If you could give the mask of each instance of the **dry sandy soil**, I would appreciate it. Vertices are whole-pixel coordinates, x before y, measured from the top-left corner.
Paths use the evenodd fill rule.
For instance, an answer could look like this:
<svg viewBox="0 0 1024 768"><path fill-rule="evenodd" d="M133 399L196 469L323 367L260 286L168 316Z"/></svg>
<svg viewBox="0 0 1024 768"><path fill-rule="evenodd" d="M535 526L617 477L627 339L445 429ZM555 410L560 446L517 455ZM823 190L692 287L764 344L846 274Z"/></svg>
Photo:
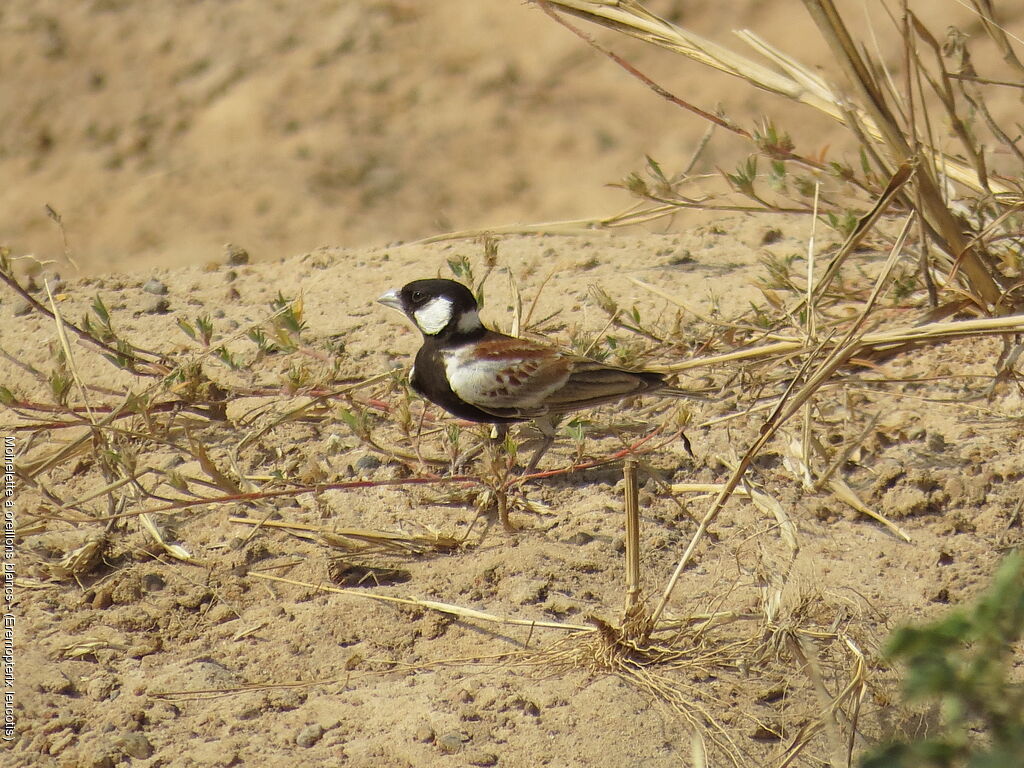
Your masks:
<svg viewBox="0 0 1024 768"><path fill-rule="evenodd" d="M58 260L65 252L61 236L43 208L48 204L63 217L71 250L86 273L203 262L218 258L223 242L238 242L259 261L301 254L322 246L371 246L468 228L610 215L630 203L621 191L607 187L654 156L670 174L685 168L708 124L667 103L531 6L517 0L321 1L295 8L272 0L152 3L127 0L7 0L0 5L0 105L0 230L0 239L17 253ZM749 130L769 114L807 156L856 160L843 132L809 108L797 107L716 72L631 40L598 31L597 36L677 95L709 111L721 110ZM650 7L702 35L752 56L731 30L745 27L832 77L833 63L800 2L662 0ZM981 72L999 72L999 59L969 12L954 0L927 1L915 8L940 38L953 23L973 36L975 63ZM881 6L852 0L840 3L854 32L863 35L870 18L873 44L897 74L901 57ZM747 143L718 130L693 172L731 171L751 150ZM1002 19L1020 36L1024 30L1024 8L1001 2ZM995 116L1016 115L1021 104L1008 93Z"/></svg>
<svg viewBox="0 0 1024 768"><path fill-rule="evenodd" d="M779 516L742 498L731 502L680 581L666 615L680 622L678 635L661 637L674 657L626 671L602 666L599 635L454 617L422 606L371 602L368 594L435 601L507 618L586 627L619 620L624 595L621 463L529 481L513 498L514 534L475 521L479 482L387 485L439 469L417 459L446 456L445 433L429 420L418 434L420 403L408 400L401 371L419 342L404 320L369 300L412 274L448 273L447 260L466 257L480 273L481 245L458 242L354 251L327 249L275 265L218 266L89 279L63 286L62 315L80 319L99 295L120 337L196 361L207 378L159 383L131 376L80 345L73 345L75 365L98 419L129 389L153 404L151 415L117 419L99 453L83 427L54 428L18 450L36 485L20 492L20 575L26 580L20 607L19 695L21 739L11 750L15 765L38 765L42 754L60 765L169 765L509 765L678 765L690 751L694 723L719 761L728 750L744 765L768 765L824 707L783 638L799 636L834 696L848 682L854 663L846 638L866 655L868 687L859 722L861 744L923 722L894 708L893 676L879 657L891 627L972 597L985 585L1002 550L1019 543L1020 393L1014 388L985 399L999 342L971 341L923 350L863 372L818 399L812 422L833 458L850 449L839 473L867 505L909 535L908 543L827 493L804 490L789 447L799 428L775 440L757 461L750 480L782 505ZM742 218L682 235L506 238L487 286L486 319L509 328L512 276L546 338L655 365L717 350L730 332L717 317L748 324L763 255L800 253L806 219L769 234L760 219ZM564 435L542 466L548 470L611 454L661 424L667 435L686 417L695 457L674 440L656 439L641 468L643 587L652 604L710 502L677 484L722 482L765 418L756 400L779 392L750 370L748 387L727 383L738 371L718 366L679 383L726 393L725 398L684 405L658 398L589 415L582 444ZM52 402L42 378L54 370L54 323L42 316L15 317L6 307L2 320L20 331L6 351L26 367L11 368L4 382L21 401ZM302 298L301 349L261 355L245 332L257 325L273 334L270 303L279 295ZM358 528L424 537L413 551L349 550L353 540L239 523L237 517L336 532ZM659 345L609 326L587 291L595 284L672 342ZM56 565L104 529L88 520L120 513L101 558L75 580ZM141 526L137 515L174 499L233 498L150 515L169 543L184 547L192 561L176 562ZM225 342L240 368L232 371L178 328L206 312L212 319L213 347ZM312 399L294 385L343 388L384 372L386 379L285 417ZM159 412L157 401L227 399L223 415L181 406L174 415ZM306 492L245 502L234 493L299 487ZM819 735L796 764L816 766L829 747ZM624 270L686 305L686 310L620 278ZM140 480L105 495L96 492L127 472ZM351 428L351 414L361 414L376 451ZM688 620L713 613L732 617L718 626ZM145 290L154 278L168 289L164 297ZM344 570L377 568L361 582ZM859 266L869 272L878 258L868 252ZM315 487L370 480L370 487ZM265 581L263 575L295 580L307 586Z"/></svg>
<svg viewBox="0 0 1024 768"><path fill-rule="evenodd" d="M534 9L515 2L317 2L301 17L279 3L9 2L0 7L0 103L17 105L0 122L1 204L3 245L56 263L55 304L68 322L103 324L94 302L101 298L115 336L188 367L169 380L129 373L72 335L66 365L56 323L6 288L0 294L0 336L8 364L0 381L15 400L0 419L0 432L16 435L23 482L18 491L18 741L3 748L11 766L554 766L691 765L700 740L716 765L769 766L814 731L794 765L822 766L832 748L828 728L815 732L828 699L845 688L863 653L866 685L858 722L857 751L887 736L933 729L935 713L905 711L880 650L892 628L973 598L987 583L1003 552L1020 543L1021 390L991 382L1001 342L978 338L926 348L848 374L816 399L810 420L839 476L889 528L801 479L798 424L767 445L749 474L760 503L737 495L698 546L665 611L675 631L656 634L657 647L630 655L609 640L625 602L622 461L530 479L511 495L513 533L493 524L492 470L474 462L460 481L443 478L448 458L479 438L473 427L460 429L407 394L403 372L419 342L409 324L372 300L411 277L450 273L455 262L485 273L483 244L469 239L400 244L449 229L603 215L629 204L622 190L604 188L654 156L668 169L686 165L705 126L664 103ZM519 291L535 334L624 364L669 365L757 341L769 308L765 259L806 269L807 218L699 215L652 234L503 237L486 287L485 319L508 331ZM641 448L642 592L652 608L712 500L684 484L720 484L752 441L793 369L779 365L697 367L678 383L710 393L702 402L650 398L584 415L582 438L570 424L541 467L553 471L605 458L659 429ZM734 3L724 23L717 3L659 3L660 12L731 45L724 29L749 26L782 47L797 39L808 63L827 61L798 3ZM631 43L616 48L685 97L753 123L777 102ZM717 136L701 157L700 171L731 167L749 148ZM838 133L803 114L790 126L812 153L831 147ZM886 254L878 241L843 275L855 298ZM920 295L886 300L878 321L909 326L923 311ZM638 316L645 334L611 325L591 286ZM64 245L43 204L60 212L81 276L63 260ZM101 424L133 392L133 402L95 438L81 419ZM221 252L228 239L252 251L252 264ZM56 404L55 385L79 408L75 421ZM277 297L302 302L274 321ZM817 251L826 256L836 239L818 230ZM685 424L694 456L671 436ZM938 9L970 30L962 8ZM157 543L140 514L145 512L170 549ZM203 344L199 318L210 319L210 344ZM48 305L38 277L30 296Z"/></svg>

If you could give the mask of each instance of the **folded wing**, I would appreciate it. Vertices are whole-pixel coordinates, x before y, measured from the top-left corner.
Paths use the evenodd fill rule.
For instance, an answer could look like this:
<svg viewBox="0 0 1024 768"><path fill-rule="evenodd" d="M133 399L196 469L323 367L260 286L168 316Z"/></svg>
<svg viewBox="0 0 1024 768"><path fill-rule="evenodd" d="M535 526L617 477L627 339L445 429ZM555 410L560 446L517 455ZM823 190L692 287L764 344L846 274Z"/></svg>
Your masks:
<svg viewBox="0 0 1024 768"><path fill-rule="evenodd" d="M486 340L472 348L456 349L446 353L445 364L449 383L458 397L484 411L498 417L529 419L551 414L559 414L614 401L664 386L663 377L658 373L629 371L604 366L594 361L565 355L551 347L494 333L494 340Z"/></svg>

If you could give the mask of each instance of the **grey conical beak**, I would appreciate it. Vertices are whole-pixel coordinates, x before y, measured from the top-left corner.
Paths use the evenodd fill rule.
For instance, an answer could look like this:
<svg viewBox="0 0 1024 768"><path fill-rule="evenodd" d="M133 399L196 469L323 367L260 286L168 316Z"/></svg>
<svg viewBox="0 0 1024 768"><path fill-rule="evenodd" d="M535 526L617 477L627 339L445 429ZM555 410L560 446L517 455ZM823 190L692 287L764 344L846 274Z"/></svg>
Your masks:
<svg viewBox="0 0 1024 768"><path fill-rule="evenodd" d="M391 290L378 298L377 301L384 305L400 311L404 311L400 295L397 290Z"/></svg>

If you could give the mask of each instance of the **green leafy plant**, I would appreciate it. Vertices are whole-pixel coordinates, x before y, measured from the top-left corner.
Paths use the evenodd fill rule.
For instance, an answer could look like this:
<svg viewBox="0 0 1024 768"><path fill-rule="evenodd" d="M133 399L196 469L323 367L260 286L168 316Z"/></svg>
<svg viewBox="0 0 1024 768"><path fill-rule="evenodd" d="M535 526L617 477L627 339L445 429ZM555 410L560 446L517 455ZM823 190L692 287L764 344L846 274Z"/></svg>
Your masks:
<svg viewBox="0 0 1024 768"><path fill-rule="evenodd" d="M943 619L927 625L903 627L890 640L888 655L906 664L905 694L909 702L937 702L942 719L941 730L922 740L891 743L872 752L861 763L862 768L1007 768L1020 765L1024 751L1024 685L1012 682L1010 676L1014 648L1024 636L1024 555L1016 551L1002 563L988 592L969 608L958 610Z"/></svg>

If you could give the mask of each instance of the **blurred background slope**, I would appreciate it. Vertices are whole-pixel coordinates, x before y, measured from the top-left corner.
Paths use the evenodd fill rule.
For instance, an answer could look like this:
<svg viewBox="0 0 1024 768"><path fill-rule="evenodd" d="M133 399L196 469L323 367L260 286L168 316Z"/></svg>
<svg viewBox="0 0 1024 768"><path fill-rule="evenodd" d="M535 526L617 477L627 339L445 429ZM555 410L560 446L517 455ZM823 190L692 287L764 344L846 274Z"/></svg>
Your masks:
<svg viewBox="0 0 1024 768"><path fill-rule="evenodd" d="M61 235L44 210L47 203L62 216L74 255L86 273L201 262L219 258L223 243L233 240L259 260L292 255L323 245L359 246L422 237L446 230L612 214L630 203L627 193L609 186L654 156L669 173L686 165L707 127L702 120L663 101L533 6L514 0L380 0L286 3L263 0L146 2L142 0L5 0L0 15L0 243L45 260L61 257ZM765 113L773 115L804 153L842 153L841 132L814 114L677 57L592 27L586 29L681 97L752 128ZM743 52L730 30L746 26L809 65L828 65L828 57L800 0L651 2L652 11ZM900 53L880 2L841 3L851 24L870 25L885 57L898 69ZM939 18L937 34L953 23L972 35L980 30L969 10L953 0L929 0L914 7L926 18ZM750 152L750 146L720 132L702 155L699 170L729 169ZM1024 8L996 4L1011 27L1020 30Z"/></svg>

